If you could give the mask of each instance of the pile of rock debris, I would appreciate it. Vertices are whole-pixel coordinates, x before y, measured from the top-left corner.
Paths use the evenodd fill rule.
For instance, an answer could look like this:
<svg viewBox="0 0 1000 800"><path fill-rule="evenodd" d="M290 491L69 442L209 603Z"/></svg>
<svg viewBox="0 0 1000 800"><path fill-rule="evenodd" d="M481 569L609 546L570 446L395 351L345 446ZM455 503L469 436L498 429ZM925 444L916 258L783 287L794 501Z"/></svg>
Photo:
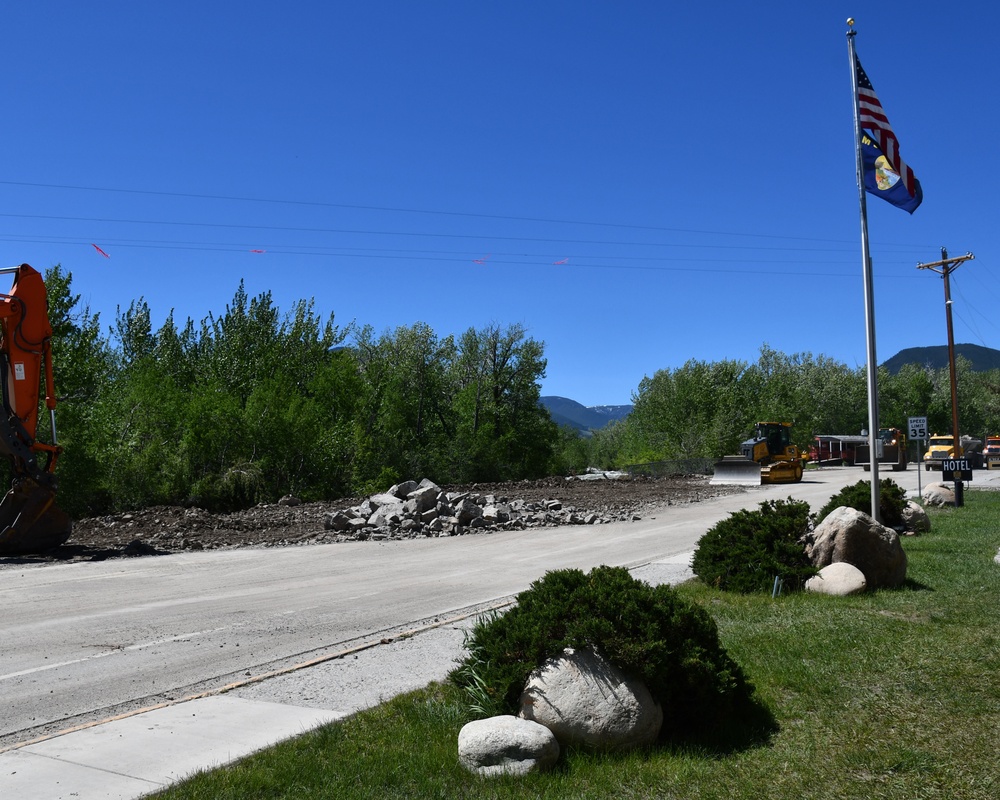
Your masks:
<svg viewBox="0 0 1000 800"><path fill-rule="evenodd" d="M603 516L591 511L580 511L555 499L528 501L521 498L511 499L502 495L446 491L431 481L424 478L421 482L407 481L391 487L387 492L373 495L359 505L328 513L324 520L324 529L336 532L338 541L451 536L473 533L562 525L586 525L606 523L620 519ZM629 519L640 519L639 515L633 514Z"/></svg>
<svg viewBox="0 0 1000 800"><path fill-rule="evenodd" d="M290 546L340 542L441 537L563 525L584 525L635 520L652 516L665 506L698 502L719 495L745 491L745 487L712 486L705 475L674 475L655 478L606 472L577 476L439 487L429 481L409 481L370 497L358 496L318 502L301 502L293 497L233 512L213 512L198 507L156 506L75 520L70 541L54 551L29 559L42 562L99 559L217 549Z"/></svg>

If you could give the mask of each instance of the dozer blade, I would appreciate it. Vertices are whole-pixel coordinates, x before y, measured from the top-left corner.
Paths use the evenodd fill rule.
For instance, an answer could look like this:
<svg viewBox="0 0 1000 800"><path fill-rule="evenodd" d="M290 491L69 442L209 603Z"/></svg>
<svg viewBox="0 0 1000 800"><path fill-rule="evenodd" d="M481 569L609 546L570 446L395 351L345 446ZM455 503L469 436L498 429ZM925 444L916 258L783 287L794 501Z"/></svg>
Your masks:
<svg viewBox="0 0 1000 800"><path fill-rule="evenodd" d="M26 480L15 485L5 496L0 504L0 555L18 555L42 553L55 548L66 542L71 534L72 524L68 515L54 504L55 494L53 490Z"/></svg>
<svg viewBox="0 0 1000 800"><path fill-rule="evenodd" d="M714 466L714 474L709 484L717 485L761 485L761 468L759 464L742 456L726 456L721 460L716 462Z"/></svg>

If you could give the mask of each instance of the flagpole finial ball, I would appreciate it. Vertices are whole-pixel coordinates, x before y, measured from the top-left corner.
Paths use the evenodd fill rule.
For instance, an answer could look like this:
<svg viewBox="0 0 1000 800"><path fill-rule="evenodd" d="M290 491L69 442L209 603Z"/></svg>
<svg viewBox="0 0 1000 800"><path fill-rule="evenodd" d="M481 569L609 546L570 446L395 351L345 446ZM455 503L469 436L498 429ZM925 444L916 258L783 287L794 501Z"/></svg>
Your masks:
<svg viewBox="0 0 1000 800"><path fill-rule="evenodd" d="M847 24L852 27L856 24L854 18L848 18L847 20Z"/></svg>

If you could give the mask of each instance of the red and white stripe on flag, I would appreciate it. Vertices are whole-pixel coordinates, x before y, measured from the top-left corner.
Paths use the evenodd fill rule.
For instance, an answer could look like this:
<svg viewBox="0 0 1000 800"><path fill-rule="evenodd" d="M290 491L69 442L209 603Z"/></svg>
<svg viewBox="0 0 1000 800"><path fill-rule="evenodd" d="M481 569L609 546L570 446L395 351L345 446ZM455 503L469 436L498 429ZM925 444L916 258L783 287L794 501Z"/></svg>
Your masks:
<svg viewBox="0 0 1000 800"><path fill-rule="evenodd" d="M855 61L857 77L860 127L870 131L875 142L899 175L912 198L916 192L916 179L913 172L902 159L899 153L899 143L890 123L867 75L864 71L859 60L855 54Z"/></svg>

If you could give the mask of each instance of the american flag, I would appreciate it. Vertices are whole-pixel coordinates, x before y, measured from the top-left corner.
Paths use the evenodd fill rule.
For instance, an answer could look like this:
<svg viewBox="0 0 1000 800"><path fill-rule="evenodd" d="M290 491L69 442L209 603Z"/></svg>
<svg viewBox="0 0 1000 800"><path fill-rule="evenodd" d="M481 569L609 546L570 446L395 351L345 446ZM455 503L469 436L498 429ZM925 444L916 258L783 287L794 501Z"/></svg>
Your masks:
<svg viewBox="0 0 1000 800"><path fill-rule="evenodd" d="M913 172L900 157L898 140L867 75L862 67L859 59L855 56L855 62L857 79L860 127L869 131L879 148L899 175L911 197L916 195L916 179Z"/></svg>

